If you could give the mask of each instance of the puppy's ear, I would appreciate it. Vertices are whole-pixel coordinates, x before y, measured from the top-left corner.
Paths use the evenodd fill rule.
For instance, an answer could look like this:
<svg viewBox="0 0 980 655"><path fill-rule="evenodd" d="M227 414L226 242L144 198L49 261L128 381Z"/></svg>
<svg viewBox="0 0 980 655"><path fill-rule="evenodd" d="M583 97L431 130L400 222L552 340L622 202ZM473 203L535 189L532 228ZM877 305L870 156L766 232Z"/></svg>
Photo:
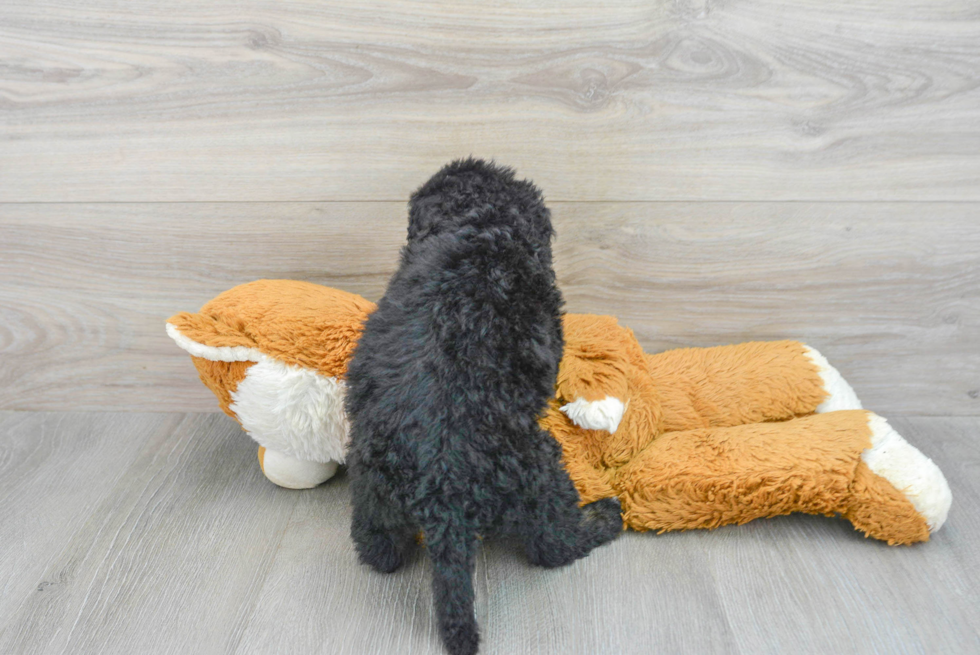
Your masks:
<svg viewBox="0 0 980 655"><path fill-rule="evenodd" d="M540 193L535 187L531 186L531 193L529 194L534 200L530 204L528 215L528 221L536 243L542 246L550 249L550 245L556 233L552 224L550 210L545 206Z"/></svg>
<svg viewBox="0 0 980 655"><path fill-rule="evenodd" d="M423 195L417 192L412 198L409 204L408 240L413 241L423 238L432 232L435 227L443 220L443 208L439 197L432 195Z"/></svg>

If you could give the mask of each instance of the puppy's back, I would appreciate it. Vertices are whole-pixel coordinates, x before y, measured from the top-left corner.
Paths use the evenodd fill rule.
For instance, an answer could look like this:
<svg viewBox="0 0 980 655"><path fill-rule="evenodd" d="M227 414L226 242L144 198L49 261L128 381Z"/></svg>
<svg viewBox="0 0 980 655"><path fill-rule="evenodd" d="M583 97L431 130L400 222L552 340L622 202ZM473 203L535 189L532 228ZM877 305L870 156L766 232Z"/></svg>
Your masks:
<svg viewBox="0 0 980 655"><path fill-rule="evenodd" d="M465 448L502 454L503 450L528 448L537 434L535 421L552 393L562 346L560 313L562 303L551 266L551 221L538 190L528 182L515 180L511 171L468 160L448 166L419 190L411 201L409 239L402 253L401 263L376 311L369 317L348 375L350 412L358 432L351 445L373 443L376 448L392 446L415 454L394 473L407 485L411 476L426 473L440 456L463 473L470 460L448 456L447 452Z"/></svg>

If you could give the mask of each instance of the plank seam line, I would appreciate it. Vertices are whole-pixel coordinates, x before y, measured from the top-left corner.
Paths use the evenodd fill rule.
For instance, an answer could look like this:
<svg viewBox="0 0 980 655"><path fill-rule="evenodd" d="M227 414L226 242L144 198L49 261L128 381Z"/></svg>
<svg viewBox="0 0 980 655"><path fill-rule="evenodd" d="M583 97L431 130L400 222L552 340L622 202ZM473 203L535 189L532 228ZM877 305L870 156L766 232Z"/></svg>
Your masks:
<svg viewBox="0 0 980 655"><path fill-rule="evenodd" d="M884 204L907 204L911 205L946 204L980 204L980 199L972 200L919 200L897 199L858 200L810 199L776 200L736 199L712 199L708 200L690 199L644 200L576 200L550 199L546 197L546 202L550 204L747 204L851 204L855 205ZM181 205L204 204L225 204L229 205L250 204L343 204L397 203L407 204L407 199L325 199L303 200L279 199L277 200L226 200L116 201L85 200L75 201L0 201L0 206L27 205Z"/></svg>

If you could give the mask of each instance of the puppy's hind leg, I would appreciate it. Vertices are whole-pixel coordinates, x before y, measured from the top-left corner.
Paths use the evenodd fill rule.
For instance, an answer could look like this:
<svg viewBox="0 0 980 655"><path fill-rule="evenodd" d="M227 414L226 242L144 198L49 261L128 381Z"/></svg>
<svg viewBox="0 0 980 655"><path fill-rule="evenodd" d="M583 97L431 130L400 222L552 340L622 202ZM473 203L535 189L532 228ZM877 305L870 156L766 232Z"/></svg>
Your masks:
<svg viewBox="0 0 980 655"><path fill-rule="evenodd" d="M530 483L525 494L523 515L518 529L528 558L531 563L550 568L566 565L586 555L595 548L616 538L623 530L619 499L607 497L579 508L579 495L559 460L541 462L538 474L530 477Z"/></svg>
<svg viewBox="0 0 980 655"><path fill-rule="evenodd" d="M479 633L474 611L474 593L473 580L477 542L476 533L457 517L433 514L422 520L426 546L433 564L433 594L441 638L450 655L473 655L478 651Z"/></svg>
<svg viewBox="0 0 980 655"><path fill-rule="evenodd" d="M404 561L404 555L412 543L413 532L407 521L407 517L366 483L367 473L352 480L352 497L353 511L351 529L351 535L360 561L381 573L391 573L398 569Z"/></svg>
<svg viewBox="0 0 980 655"><path fill-rule="evenodd" d="M528 560L533 564L549 568L564 566L587 555L595 548L616 538L623 530L619 501L615 498L605 498L580 508L575 503L570 510L559 509L555 505L543 511L525 515L526 524L522 528L522 539Z"/></svg>

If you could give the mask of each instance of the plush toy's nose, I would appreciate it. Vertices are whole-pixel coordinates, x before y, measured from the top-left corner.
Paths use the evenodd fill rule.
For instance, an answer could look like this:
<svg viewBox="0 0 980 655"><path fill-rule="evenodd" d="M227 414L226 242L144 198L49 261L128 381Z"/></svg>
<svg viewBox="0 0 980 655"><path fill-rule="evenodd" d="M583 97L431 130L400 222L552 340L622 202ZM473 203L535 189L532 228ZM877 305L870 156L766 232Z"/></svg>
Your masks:
<svg viewBox="0 0 980 655"><path fill-rule="evenodd" d="M276 451L269 450L263 446L258 448L258 457L261 469L267 478L276 485L286 488L295 489L303 489L312 488L324 482L335 474L339 464L333 461L322 463L300 460Z"/></svg>

